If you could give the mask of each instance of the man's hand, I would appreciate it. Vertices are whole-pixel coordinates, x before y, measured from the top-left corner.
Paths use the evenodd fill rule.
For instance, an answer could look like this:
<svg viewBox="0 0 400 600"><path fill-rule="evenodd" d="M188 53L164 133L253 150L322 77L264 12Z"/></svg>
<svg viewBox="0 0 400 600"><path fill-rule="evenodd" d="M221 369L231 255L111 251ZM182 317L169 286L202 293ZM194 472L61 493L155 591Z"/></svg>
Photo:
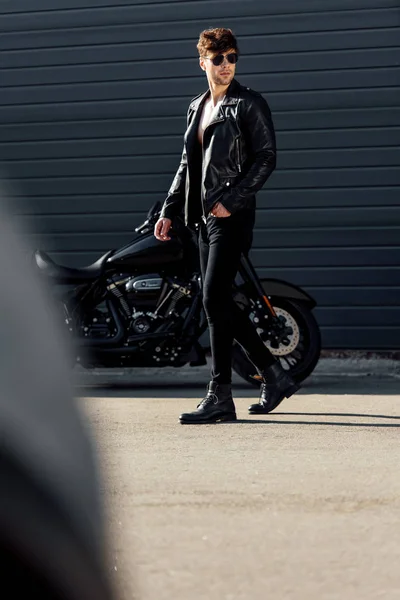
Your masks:
<svg viewBox="0 0 400 600"><path fill-rule="evenodd" d="M213 207L211 211L211 215L215 217L221 218L225 218L231 216L231 213L219 202L217 202Z"/></svg>
<svg viewBox="0 0 400 600"><path fill-rule="evenodd" d="M171 219L165 218L160 218L157 222L154 229L154 235L158 240L163 241L167 241L171 239L168 235L168 233L171 227L172 223Z"/></svg>

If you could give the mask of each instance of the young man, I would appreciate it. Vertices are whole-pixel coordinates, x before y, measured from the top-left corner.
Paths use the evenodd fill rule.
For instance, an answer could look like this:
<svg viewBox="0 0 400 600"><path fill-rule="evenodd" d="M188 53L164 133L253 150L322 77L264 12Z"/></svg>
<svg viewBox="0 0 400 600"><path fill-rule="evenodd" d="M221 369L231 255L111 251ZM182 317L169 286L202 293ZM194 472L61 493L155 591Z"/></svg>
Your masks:
<svg viewBox="0 0 400 600"><path fill-rule="evenodd" d="M165 241L170 239L168 234L174 217L184 209L186 225L200 224L199 245L203 287L203 302L209 325L212 360L212 377L206 396L194 412L180 415L181 423L205 423L236 420L236 413L231 390L231 369L232 347L234 339L244 348L262 377L260 401L249 408L251 414L261 414L269 412L299 388L268 350L245 314L237 307L232 298L232 286L238 269L241 253L248 253L251 247L255 214L255 195L262 187L275 168L276 160L275 134L268 104L261 95L239 84L234 78L238 54L237 41L230 29L217 28L201 32L197 47L200 58L200 66L207 76L209 89L191 102L188 110L187 125L181 162L162 209L161 216L155 227L154 235L158 240Z"/></svg>

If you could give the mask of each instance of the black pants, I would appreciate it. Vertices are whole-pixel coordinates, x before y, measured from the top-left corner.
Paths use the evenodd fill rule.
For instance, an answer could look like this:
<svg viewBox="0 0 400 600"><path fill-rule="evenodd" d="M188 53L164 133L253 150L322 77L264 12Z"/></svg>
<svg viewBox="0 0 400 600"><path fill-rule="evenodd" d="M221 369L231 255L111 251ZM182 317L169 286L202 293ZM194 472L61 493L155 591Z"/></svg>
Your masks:
<svg viewBox="0 0 400 600"><path fill-rule="evenodd" d="M252 242L255 214L250 210L242 210L226 218L218 218L208 215L206 223L201 222L199 237L200 261L203 283L203 301L209 327L212 356L212 380L222 384L231 384L231 375L232 347L234 339L244 348L255 367L262 371L276 361L264 344L246 315L234 302L232 296L232 287L238 270L241 254L249 252Z"/></svg>

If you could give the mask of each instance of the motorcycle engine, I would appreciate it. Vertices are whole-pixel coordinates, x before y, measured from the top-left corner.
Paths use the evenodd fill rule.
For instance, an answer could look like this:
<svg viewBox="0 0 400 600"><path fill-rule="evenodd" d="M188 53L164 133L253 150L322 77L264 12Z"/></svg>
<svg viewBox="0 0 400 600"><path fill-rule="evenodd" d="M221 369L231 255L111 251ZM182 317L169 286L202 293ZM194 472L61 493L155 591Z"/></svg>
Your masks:
<svg viewBox="0 0 400 600"><path fill-rule="evenodd" d="M157 331L161 326L165 329L167 317L170 325L177 318L181 317L190 303L189 299L192 295L191 283L184 282L175 277L163 279L159 274L147 274L134 277L128 276L116 279L108 288L118 299L123 313L129 323L129 332L131 336L142 335Z"/></svg>
<svg viewBox="0 0 400 600"><path fill-rule="evenodd" d="M136 311L146 308L148 315L152 318L166 317L176 310L180 300L184 298L188 298L192 296L192 283L180 281L177 277L163 279L158 275L146 275L132 278L126 284L125 289L128 295L128 303L132 306L134 306Z"/></svg>
<svg viewBox="0 0 400 600"><path fill-rule="evenodd" d="M181 281L177 277L163 278L158 274L149 274L133 277L129 275L120 274L108 282L107 289L118 301L120 309L120 314L124 319L129 341L134 341L133 337L161 331L172 331L186 314L191 303L193 282ZM114 335L114 321L109 311L104 297L98 305L84 316L78 327L81 337L100 338L108 338Z"/></svg>

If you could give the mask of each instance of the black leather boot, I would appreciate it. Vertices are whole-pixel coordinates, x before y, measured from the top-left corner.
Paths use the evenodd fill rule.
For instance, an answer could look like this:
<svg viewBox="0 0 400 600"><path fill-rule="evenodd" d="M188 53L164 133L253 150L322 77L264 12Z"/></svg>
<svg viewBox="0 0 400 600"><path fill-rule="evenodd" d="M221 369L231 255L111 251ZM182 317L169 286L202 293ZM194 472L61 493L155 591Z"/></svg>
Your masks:
<svg viewBox="0 0 400 600"><path fill-rule="evenodd" d="M286 371L282 368L278 361L261 373L263 380L261 386L259 403L249 406L249 414L266 414L272 411L281 403L284 398L288 398L296 392L300 387Z"/></svg>
<svg viewBox="0 0 400 600"><path fill-rule="evenodd" d="M214 423L220 421L233 421L237 420L235 406L232 397L231 384L219 384L213 381L209 383L206 397L201 401L196 410L190 413L185 413L180 415L180 422L183 424L195 424Z"/></svg>

